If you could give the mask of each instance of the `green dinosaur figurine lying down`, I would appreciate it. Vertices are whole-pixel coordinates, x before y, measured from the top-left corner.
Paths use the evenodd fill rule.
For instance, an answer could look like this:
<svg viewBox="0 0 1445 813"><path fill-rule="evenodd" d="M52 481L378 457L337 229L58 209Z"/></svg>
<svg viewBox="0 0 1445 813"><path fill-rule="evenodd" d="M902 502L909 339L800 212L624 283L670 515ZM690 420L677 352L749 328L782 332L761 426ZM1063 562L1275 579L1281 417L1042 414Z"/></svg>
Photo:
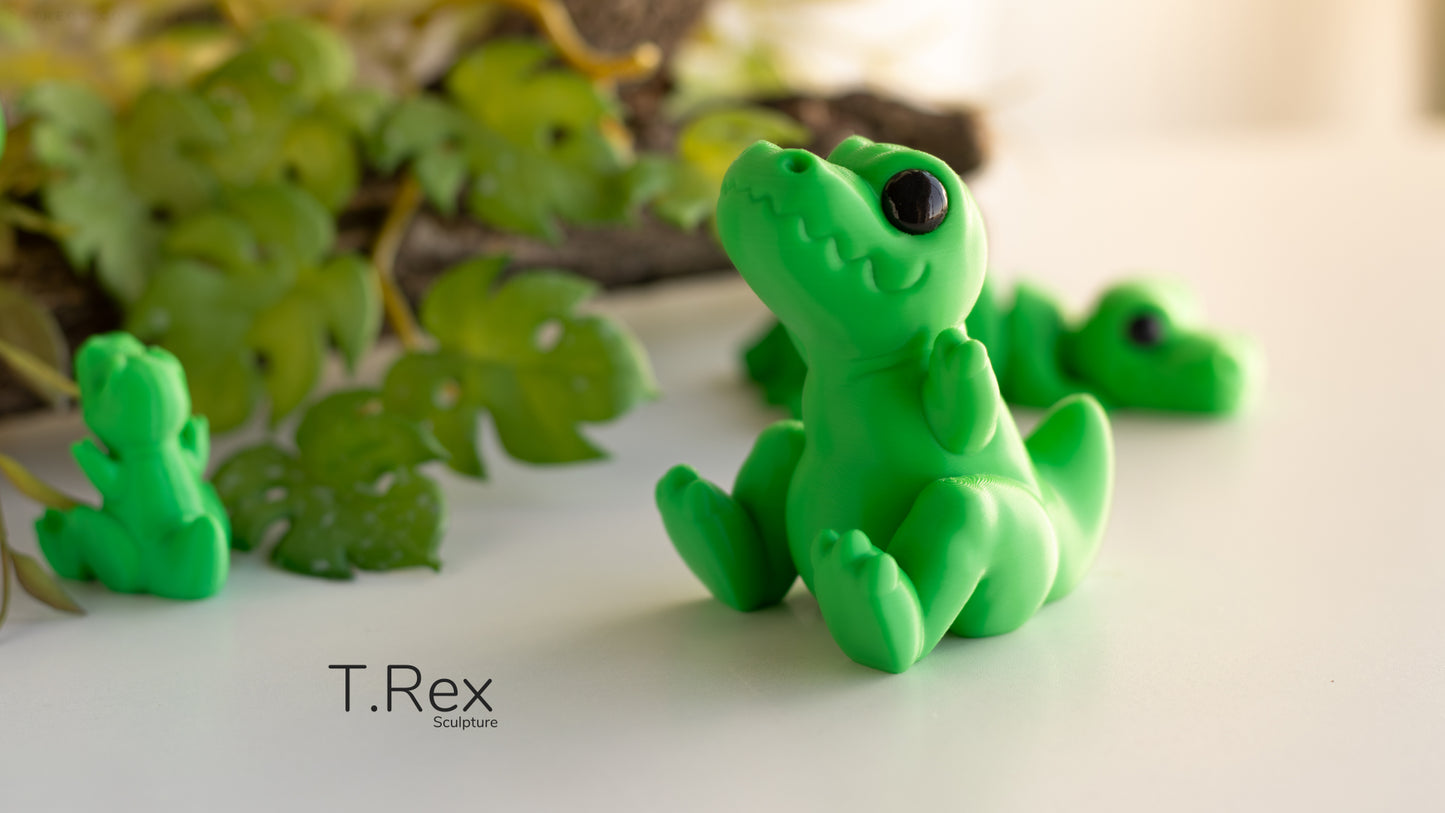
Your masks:
<svg viewBox="0 0 1445 813"><path fill-rule="evenodd" d="M1198 313L1190 294L1181 286L1161 281L1139 280L1117 284L1106 292L1087 319L1078 328L1068 325L1061 310L1049 296L1029 284L1018 285L1012 306L1004 306L988 282L966 321L966 332L987 346L1005 400L1017 405L1043 408L1072 393L1089 392L1110 408L1123 407L1224 415L1240 411L1257 388L1262 365L1251 342L1198 329ZM807 367L782 325L775 321L745 351L743 359L749 378L761 387L767 403L787 408L795 418L801 415L801 398Z"/></svg>

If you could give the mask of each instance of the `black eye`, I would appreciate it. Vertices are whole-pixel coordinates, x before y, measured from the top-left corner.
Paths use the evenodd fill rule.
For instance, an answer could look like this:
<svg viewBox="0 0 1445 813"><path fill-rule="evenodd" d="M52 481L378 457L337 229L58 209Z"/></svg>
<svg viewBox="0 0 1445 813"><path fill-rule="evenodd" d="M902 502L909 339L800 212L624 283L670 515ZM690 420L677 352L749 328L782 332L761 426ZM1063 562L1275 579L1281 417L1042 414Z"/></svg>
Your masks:
<svg viewBox="0 0 1445 813"><path fill-rule="evenodd" d="M911 169L897 173L888 180L882 191L882 206L884 214L893 226L908 234L919 235L933 231L942 223L948 212L947 192L941 182L932 174L924 170Z"/></svg>
<svg viewBox="0 0 1445 813"><path fill-rule="evenodd" d="M1128 339L1135 344L1144 347L1151 347L1157 345L1165 339L1165 324L1158 314L1152 313L1143 313L1131 318L1126 327Z"/></svg>

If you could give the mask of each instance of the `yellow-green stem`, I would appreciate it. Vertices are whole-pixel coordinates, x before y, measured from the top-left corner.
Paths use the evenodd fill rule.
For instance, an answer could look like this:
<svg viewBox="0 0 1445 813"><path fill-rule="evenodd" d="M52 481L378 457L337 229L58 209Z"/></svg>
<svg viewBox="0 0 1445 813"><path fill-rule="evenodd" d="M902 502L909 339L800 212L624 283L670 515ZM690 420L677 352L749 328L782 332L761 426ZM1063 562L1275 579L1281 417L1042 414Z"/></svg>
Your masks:
<svg viewBox="0 0 1445 813"><path fill-rule="evenodd" d="M404 178L379 232L373 251L372 259L387 319L404 347L410 351L421 347L421 335L414 316L395 279L395 266L403 240L412 220L422 204L422 190L414 176L408 173Z"/></svg>
<svg viewBox="0 0 1445 813"><path fill-rule="evenodd" d="M531 18L548 38L554 43L562 57L576 69L599 81L639 78L649 75L661 64L662 52L655 44L647 43L636 47L629 53L618 56L610 56L597 51L585 42L577 30L565 6L558 0L480 0L483 3L504 5L517 10ZM437 6L453 6L476 5L479 0L443 0Z"/></svg>
<svg viewBox="0 0 1445 813"><path fill-rule="evenodd" d="M11 576L12 564L4 520L3 510L0 510L0 627L3 627L8 611L11 595Z"/></svg>
<svg viewBox="0 0 1445 813"><path fill-rule="evenodd" d="M17 461L7 455L0 453L0 474L4 474L21 494L49 508L64 510L76 507L80 503L37 477Z"/></svg>
<svg viewBox="0 0 1445 813"><path fill-rule="evenodd" d="M71 398L78 398L80 394L78 386L75 382L52 367L44 361L23 349L0 339L0 361L4 361L17 371L22 377L58 391Z"/></svg>

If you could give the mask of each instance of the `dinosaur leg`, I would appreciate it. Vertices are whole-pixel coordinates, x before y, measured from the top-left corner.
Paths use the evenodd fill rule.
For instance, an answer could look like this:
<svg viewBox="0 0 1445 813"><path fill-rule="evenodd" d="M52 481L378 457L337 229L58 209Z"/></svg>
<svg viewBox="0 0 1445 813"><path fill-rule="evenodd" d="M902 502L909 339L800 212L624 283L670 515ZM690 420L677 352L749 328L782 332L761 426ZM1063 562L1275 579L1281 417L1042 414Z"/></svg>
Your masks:
<svg viewBox="0 0 1445 813"><path fill-rule="evenodd" d="M143 591L141 554L138 546L127 530L108 515L88 506L80 506L64 511L48 510L36 525L41 549L57 574L69 578L87 579L94 576L115 592L130 593Z"/></svg>
<svg viewBox="0 0 1445 813"><path fill-rule="evenodd" d="M924 488L885 551L875 547L861 531L822 532L813 544L814 590L827 626L842 649L857 662L885 671L902 672L933 649L951 627L977 635L1004 633L1024 623L1044 601L1057 564L1055 538L1042 506L1021 484L992 477L972 476L937 480Z"/></svg>
<svg viewBox="0 0 1445 813"><path fill-rule="evenodd" d="M717 599L739 611L749 611L779 603L798 575L787 545L785 511L788 487L803 449L803 428L798 421L779 421L761 433L739 473L731 497L687 466L675 466L658 483L656 497L666 530L685 563Z"/></svg>
<svg viewBox="0 0 1445 813"><path fill-rule="evenodd" d="M1026 441L1027 449L1038 471L1044 506L1057 532L1059 543L1058 573L1048 596L1049 602L1065 596L1076 586L1093 562L1106 524L1112 493L1114 458L1111 430L1104 410L1093 396L1081 394L1065 398L1056 404Z"/></svg>
<svg viewBox="0 0 1445 813"><path fill-rule="evenodd" d="M94 573L84 561L79 538L69 531L68 512L49 508L36 523L36 532L41 552L57 575L63 578L79 580L88 580L94 577Z"/></svg>
<svg viewBox="0 0 1445 813"><path fill-rule="evenodd" d="M229 567L229 540L225 530L215 516L202 514L176 530L164 544L151 590L157 596L174 599L201 599L214 595L224 586Z"/></svg>

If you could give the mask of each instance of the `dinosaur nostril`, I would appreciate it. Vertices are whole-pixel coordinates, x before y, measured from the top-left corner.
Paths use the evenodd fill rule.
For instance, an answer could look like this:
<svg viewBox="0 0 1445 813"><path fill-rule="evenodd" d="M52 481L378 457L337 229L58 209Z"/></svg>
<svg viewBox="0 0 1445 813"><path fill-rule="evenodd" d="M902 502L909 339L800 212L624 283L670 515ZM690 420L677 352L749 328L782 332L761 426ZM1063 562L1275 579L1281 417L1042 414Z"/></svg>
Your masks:
<svg viewBox="0 0 1445 813"><path fill-rule="evenodd" d="M803 174L814 167L814 157L810 153L800 150L789 150L782 154L780 165L784 171L794 174Z"/></svg>

